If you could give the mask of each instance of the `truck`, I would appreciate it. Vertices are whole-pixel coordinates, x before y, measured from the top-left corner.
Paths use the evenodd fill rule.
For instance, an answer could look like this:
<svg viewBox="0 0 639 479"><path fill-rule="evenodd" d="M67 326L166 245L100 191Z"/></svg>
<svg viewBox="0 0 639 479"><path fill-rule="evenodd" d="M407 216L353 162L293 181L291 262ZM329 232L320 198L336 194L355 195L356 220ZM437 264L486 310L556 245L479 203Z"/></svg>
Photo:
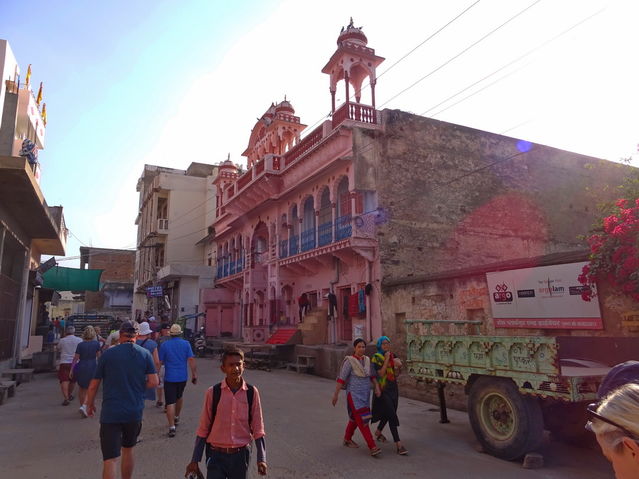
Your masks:
<svg viewBox="0 0 639 479"><path fill-rule="evenodd" d="M604 377L614 364L639 358L638 311L623 319L609 309L613 301L601 300L590 306L596 327L572 331L565 325L579 324L578 320L566 320L559 329L499 327L500 317L511 316L512 304L504 307L490 296L493 289L498 302L507 284L512 293L506 300L515 303L519 294L521 312L529 306L530 318L561 303L579 305L577 297L569 297L568 285L574 283L571 273L553 285L554 291L548 291L548 280L539 278L560 278L557 268L553 269L532 268L520 271L530 286L510 287L518 281L503 275L493 284L489 272L473 291L483 290L474 306L490 304L487 314L482 319L446 318L426 319L404 319L406 348L406 370L413 379L438 384L442 421L446 423L444 387L449 384L461 385L467 396L467 410L472 430L485 452L505 460L514 460L538 449L546 429L556 438L574 443L592 439L592 434L585 430L588 404L597 401L597 391ZM564 294L563 298L546 299L543 307L528 302L533 291L554 294ZM455 294L445 295L452 302L457 290L448 284ZM442 308L442 315L451 314L452 308ZM578 270L582 264L561 266ZM560 283L565 285L565 292L558 290ZM573 310L564 308L568 315ZM540 321L524 319L519 321Z"/></svg>
<svg viewBox="0 0 639 479"><path fill-rule="evenodd" d="M429 327L438 320L405 320L407 331L407 372L417 380L435 382L441 385L449 383L463 385L468 398L468 413L473 432L486 452L503 459L513 460L537 449L542 442L544 428L564 440L578 440L585 431L587 404L596 401L596 394L603 378L614 364L637 357L639 342L638 338L590 337L533 337L529 336L489 337L477 335L445 336L428 334ZM601 352L606 352L606 362L602 363Z"/></svg>

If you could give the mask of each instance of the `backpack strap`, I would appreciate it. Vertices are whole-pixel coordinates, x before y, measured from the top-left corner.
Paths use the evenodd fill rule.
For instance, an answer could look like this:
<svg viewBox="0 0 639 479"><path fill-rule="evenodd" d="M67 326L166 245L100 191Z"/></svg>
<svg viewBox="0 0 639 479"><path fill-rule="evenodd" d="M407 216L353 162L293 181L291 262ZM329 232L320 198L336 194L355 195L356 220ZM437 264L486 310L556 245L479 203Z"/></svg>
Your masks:
<svg viewBox="0 0 639 479"><path fill-rule="evenodd" d="M218 383L213 386L213 389L211 423L209 430L209 436L215 420L218 405L220 401L221 395L221 383ZM247 383L247 391L248 413L249 427L251 430L252 418L252 408L254 399L255 391L255 387Z"/></svg>

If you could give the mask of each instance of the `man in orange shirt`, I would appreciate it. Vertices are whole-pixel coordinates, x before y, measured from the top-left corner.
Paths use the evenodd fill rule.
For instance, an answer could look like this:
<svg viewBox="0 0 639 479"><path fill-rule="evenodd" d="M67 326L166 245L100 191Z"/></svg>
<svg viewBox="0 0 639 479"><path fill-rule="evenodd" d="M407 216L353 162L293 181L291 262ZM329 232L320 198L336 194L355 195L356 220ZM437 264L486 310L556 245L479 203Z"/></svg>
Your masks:
<svg viewBox="0 0 639 479"><path fill-rule="evenodd" d="M244 366L244 355L240 349L223 351L221 369L226 375L225 380L207 390L198 428L196 432L196 440L192 459L186 470L187 477L203 477L198 466L205 448L207 459L207 479L246 479L251 449L251 443L254 439L257 452L257 469L259 475L266 475L267 471L264 426L258 389L246 383L242 377Z"/></svg>

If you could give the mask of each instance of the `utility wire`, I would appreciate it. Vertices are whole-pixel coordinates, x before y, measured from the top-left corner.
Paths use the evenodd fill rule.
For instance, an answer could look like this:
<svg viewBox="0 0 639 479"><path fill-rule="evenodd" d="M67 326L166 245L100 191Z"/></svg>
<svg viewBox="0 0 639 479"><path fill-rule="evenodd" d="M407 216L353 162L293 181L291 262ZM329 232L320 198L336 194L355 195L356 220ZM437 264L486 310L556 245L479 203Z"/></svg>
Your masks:
<svg viewBox="0 0 639 479"><path fill-rule="evenodd" d="M510 18L500 25L489 32L479 39L445 62L436 68L396 94L380 105L380 109L382 107L412 88L444 67L470 50L489 37L508 24L513 21L541 1L542 0L535 0L534 2Z"/></svg>
<svg viewBox="0 0 639 479"><path fill-rule="evenodd" d="M478 84L491 77L512 65L520 61L536 52L554 42L576 28L580 26L587 21L602 13L606 9L604 8L576 23L567 29L540 44L494 71L464 88L456 93L423 112L419 115L423 116L452 99L458 96ZM479 90L472 95L465 97L465 99L469 98L475 94L483 90ZM436 115L446 110L440 110Z"/></svg>

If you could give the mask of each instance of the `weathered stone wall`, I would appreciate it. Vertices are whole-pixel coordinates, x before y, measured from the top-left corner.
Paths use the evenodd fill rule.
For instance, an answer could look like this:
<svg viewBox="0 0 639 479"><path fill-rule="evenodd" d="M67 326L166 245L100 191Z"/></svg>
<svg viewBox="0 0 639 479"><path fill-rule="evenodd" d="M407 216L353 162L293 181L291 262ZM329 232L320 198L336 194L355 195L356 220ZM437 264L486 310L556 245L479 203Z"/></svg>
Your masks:
<svg viewBox="0 0 639 479"><path fill-rule="evenodd" d="M527 145L515 139L393 110L384 110L384 132L354 129L355 188L377 191L379 205L388 212L390 220L378 230L382 281L451 270L516 258L531 257L583 248L584 244L576 237L587 232L593 222L597 203L614 198L615 190L628 170L626 166L535 144L526 152Z"/></svg>

